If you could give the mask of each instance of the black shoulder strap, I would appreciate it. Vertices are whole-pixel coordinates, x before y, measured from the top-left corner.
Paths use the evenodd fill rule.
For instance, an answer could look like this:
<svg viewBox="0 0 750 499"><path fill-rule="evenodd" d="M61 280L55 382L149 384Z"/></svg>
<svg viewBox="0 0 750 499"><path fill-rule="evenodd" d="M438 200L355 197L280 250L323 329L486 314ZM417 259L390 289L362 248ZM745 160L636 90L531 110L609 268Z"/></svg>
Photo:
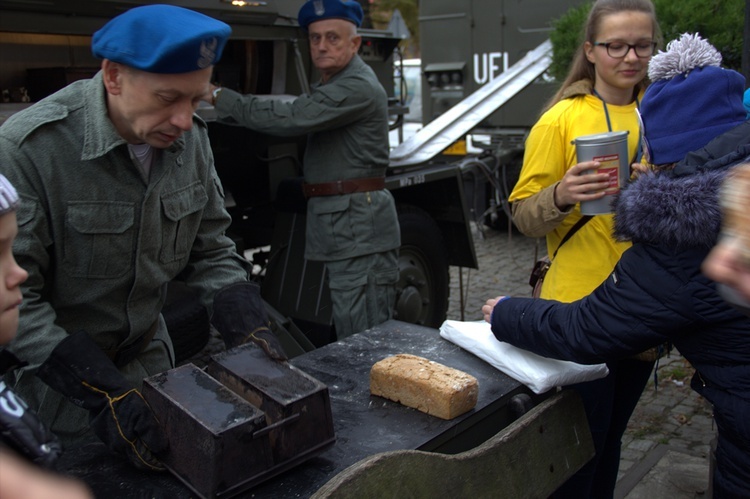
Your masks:
<svg viewBox="0 0 750 499"><path fill-rule="evenodd" d="M554 259L562 245L566 242L583 226L594 216L590 215L585 215L580 218L576 223L565 235L562 239L560 243L554 253L551 259Z"/></svg>

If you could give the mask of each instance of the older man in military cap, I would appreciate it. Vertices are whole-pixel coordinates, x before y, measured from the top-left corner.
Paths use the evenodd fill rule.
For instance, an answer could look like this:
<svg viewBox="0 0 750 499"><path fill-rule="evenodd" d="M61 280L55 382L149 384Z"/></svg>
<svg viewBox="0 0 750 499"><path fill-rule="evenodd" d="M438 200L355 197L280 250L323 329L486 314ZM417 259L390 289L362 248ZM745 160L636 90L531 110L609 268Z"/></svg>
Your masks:
<svg viewBox="0 0 750 499"><path fill-rule="evenodd" d="M67 443L95 436L142 468L161 469L157 455L169 446L157 420L138 391L143 378L174 367L174 351L160 312L165 301L166 284L177 276L198 292L206 306L214 305L214 321L229 347L250 340L260 343L272 357L284 358L270 331L257 286L249 282L250 264L237 254L233 242L224 234L231 220L224 207L224 196L214 165L205 125L193 112L208 89L213 64L219 59L230 32L228 25L191 10L165 5L150 5L129 10L108 22L92 38L92 53L102 59L101 71L91 80L78 81L10 118L0 129L0 164L23 198L17 213L19 232L14 249L18 261L28 272L18 334L11 348L30 365L13 373L16 390L37 410L42 420Z"/></svg>
<svg viewBox="0 0 750 499"><path fill-rule="evenodd" d="M333 317L336 333L339 339L381 323L390 318L395 302L395 285L399 275L397 250L400 245L400 234L393 196L384 187L384 174L389 160L387 110L387 96L370 67L357 55L362 39L356 33L364 15L357 1L311 0L303 4L298 15L299 24L308 31L312 60L321 77L310 95L303 95L290 102L260 99L253 95L241 95L230 90L214 86L208 100L213 103L221 120L273 135L308 135L304 161L304 193L307 198L306 258L326 263L333 304Z"/></svg>

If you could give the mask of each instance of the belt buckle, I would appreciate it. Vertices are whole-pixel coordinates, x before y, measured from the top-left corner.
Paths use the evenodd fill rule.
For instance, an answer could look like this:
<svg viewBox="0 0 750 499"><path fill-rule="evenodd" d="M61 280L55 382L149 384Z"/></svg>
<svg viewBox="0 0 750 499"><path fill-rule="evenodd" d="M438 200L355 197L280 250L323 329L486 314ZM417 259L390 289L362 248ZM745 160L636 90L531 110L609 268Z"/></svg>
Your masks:
<svg viewBox="0 0 750 499"><path fill-rule="evenodd" d="M344 184L343 180L337 180L336 182L336 186L337 194L341 195L346 193L344 189Z"/></svg>

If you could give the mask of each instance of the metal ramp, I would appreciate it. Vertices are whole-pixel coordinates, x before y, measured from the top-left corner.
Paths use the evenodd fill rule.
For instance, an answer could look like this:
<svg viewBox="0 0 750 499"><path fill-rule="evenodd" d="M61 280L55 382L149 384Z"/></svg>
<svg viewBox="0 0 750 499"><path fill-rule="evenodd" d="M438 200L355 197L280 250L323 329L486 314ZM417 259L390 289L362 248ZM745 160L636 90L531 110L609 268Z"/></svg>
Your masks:
<svg viewBox="0 0 750 499"><path fill-rule="evenodd" d="M393 149L390 154L390 167L411 166L429 161L467 133L542 74L550 66L552 59L552 43L546 40L499 76L473 93L431 122L407 140Z"/></svg>

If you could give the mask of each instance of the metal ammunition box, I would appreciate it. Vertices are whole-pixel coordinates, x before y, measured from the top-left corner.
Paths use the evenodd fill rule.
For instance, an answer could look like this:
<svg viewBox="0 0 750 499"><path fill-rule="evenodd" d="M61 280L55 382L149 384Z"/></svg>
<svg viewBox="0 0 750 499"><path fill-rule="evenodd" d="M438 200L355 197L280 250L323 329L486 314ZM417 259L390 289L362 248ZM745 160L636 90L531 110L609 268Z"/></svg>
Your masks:
<svg viewBox="0 0 750 499"><path fill-rule="evenodd" d="M327 386L286 362L278 362L271 359L256 345L247 344L213 356L206 371L221 383L252 404L260 408L265 414L274 462L280 464L289 460L302 460L321 451L335 441L329 395Z"/></svg>
<svg viewBox="0 0 750 499"><path fill-rule="evenodd" d="M241 489L247 481L271 468L273 463L269 439L261 433L266 426L266 419L262 411L228 389L191 363L145 379L142 394L165 429L169 438L169 450L165 456L159 456L170 470L189 487L202 497L215 497L236 487Z"/></svg>

